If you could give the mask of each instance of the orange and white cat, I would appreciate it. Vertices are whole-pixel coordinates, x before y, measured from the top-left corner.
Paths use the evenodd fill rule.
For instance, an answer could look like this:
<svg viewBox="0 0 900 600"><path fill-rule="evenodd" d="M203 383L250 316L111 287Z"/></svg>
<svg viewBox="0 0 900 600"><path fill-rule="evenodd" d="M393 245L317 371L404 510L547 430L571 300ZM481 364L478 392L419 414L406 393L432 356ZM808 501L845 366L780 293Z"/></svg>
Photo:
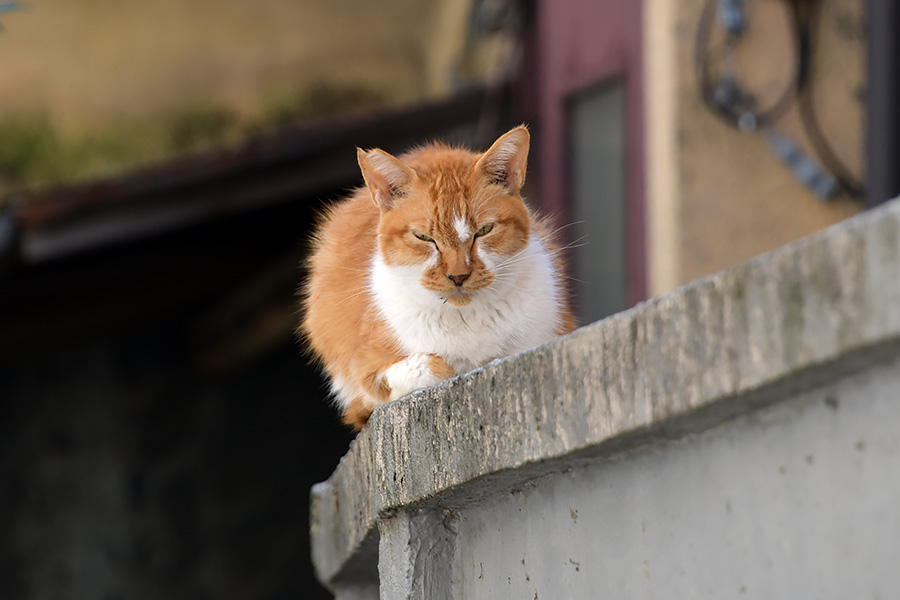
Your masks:
<svg viewBox="0 0 900 600"><path fill-rule="evenodd" d="M531 213L519 195L525 177L529 140L527 129L522 125L503 135L483 154L436 144L421 147L397 158L381 150L358 151L358 160L366 185L350 197L327 210L316 232L304 297L304 317L300 330L330 379L333 393L347 423L359 430L377 406L490 361L540 344L575 329L559 252L546 222Z"/></svg>

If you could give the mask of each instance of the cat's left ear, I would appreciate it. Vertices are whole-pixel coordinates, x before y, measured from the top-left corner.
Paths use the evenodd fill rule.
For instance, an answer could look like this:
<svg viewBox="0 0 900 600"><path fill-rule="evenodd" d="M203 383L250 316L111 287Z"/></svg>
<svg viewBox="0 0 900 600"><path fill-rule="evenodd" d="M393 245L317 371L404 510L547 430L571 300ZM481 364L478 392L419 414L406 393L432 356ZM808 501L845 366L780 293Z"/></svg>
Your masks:
<svg viewBox="0 0 900 600"><path fill-rule="evenodd" d="M502 136L487 150L477 163L476 168L487 176L492 183L502 184L510 194L517 194L524 184L530 140L530 136L526 127L522 125L513 129Z"/></svg>
<svg viewBox="0 0 900 600"><path fill-rule="evenodd" d="M374 149L367 152L358 148L358 162L367 186L377 207L383 212L390 210L397 200L405 196L416 176L415 172L401 161L390 154L379 149Z"/></svg>

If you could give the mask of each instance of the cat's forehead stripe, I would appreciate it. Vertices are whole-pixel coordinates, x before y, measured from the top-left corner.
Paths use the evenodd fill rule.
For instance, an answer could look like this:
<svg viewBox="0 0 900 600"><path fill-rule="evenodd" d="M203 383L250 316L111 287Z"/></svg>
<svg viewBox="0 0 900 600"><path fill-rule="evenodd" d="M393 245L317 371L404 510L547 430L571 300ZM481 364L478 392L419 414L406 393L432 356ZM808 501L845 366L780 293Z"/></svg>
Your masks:
<svg viewBox="0 0 900 600"><path fill-rule="evenodd" d="M454 215L453 226L457 233L460 242L465 243L468 241L471 236L471 232L466 220L457 213Z"/></svg>

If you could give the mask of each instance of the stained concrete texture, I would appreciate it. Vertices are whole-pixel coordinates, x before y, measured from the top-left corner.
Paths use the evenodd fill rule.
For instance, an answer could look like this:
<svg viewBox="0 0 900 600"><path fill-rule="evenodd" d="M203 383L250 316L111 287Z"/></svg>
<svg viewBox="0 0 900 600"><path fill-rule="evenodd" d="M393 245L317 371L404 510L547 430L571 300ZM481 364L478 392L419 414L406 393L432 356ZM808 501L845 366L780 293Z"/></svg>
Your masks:
<svg viewBox="0 0 900 600"><path fill-rule="evenodd" d="M900 588L897 533L900 529L900 478L893 476L900 466L900 361L896 360L832 384L789 397L775 405L682 441L639 450L625 460L597 463L546 476L515 491L501 491L490 501L457 512L455 545L457 574L442 580L450 594L412 596L422 598L705 598L895 598Z"/></svg>
<svg viewBox="0 0 900 600"><path fill-rule="evenodd" d="M629 527L642 519L664 524L672 512L685 506L665 503L680 498L706 513L716 496L696 483L716 481L733 470L734 490L726 499L732 507L754 505L735 540L761 562L784 558L777 553L758 551L756 544L788 543L799 557L793 579L774 578L774 590L802 591L796 584L820 568L836 568L834 552L816 552L835 537L800 535L797 529L769 535L772 515L784 519L804 507L796 502L781 513L771 479L760 481L761 488L737 486L753 463L753 452L725 451L739 443L758 449L760 465L788 452L808 452L801 430L818 431L812 421L774 435L746 425L753 411L799 406L810 390L846 385L860 398L881 403L899 386L883 366L900 355L900 203L895 202L587 327L561 339L420 392L378 409L329 480L313 488L311 524L313 557L319 578L336 591L364 585L371 595L381 582L381 598L498 597L497 573L508 572L510 592L514 577L506 562L537 543L558 549L558 560L545 568L568 569L597 583L605 572L583 556L612 556L640 539L641 532ZM863 505L895 501L893 487L822 485L847 473L822 470L818 476L794 481L815 496L841 489ZM569 495L578 501L568 518L598 535L583 537L580 547L565 527L528 528L545 511L558 509ZM691 520L678 527L668 522L668 536L656 533L653 559L690 552ZM633 511L612 537L603 535L601 512L587 519L594 493L597 505ZM735 430L691 455L676 451L695 436L720 426ZM524 586L518 591L563 598L571 582L559 572L544 578L549 589ZM709 585L700 569L687 569L685 589L708 597L725 589ZM717 567L741 571L740 561L708 544L686 561L719 555ZM622 584L611 591L653 590L639 585L642 568L615 572ZM860 418L895 423L863 400L851 400ZM885 450L872 465L877 477L898 466L896 452ZM563 473L584 472L584 485L566 487ZM825 437L835 454L850 439L836 433ZM824 521L840 528L843 509L822 512ZM665 455L644 472L648 447ZM871 395L856 377L879 379ZM848 551L883 540L861 536ZM708 536L716 534L700 516L693 523ZM655 573L680 574L677 559ZM623 488L611 495L604 491L607 478ZM900 441L885 434L883 444L900 446ZM619 505L630 498L638 499L629 510ZM710 471L708 476L686 476L698 469ZM877 519L871 511L859 519ZM637 561L641 551L625 555ZM508 499L519 493L522 504ZM752 575L765 577L761 566ZM797 518L798 528L810 517Z"/></svg>

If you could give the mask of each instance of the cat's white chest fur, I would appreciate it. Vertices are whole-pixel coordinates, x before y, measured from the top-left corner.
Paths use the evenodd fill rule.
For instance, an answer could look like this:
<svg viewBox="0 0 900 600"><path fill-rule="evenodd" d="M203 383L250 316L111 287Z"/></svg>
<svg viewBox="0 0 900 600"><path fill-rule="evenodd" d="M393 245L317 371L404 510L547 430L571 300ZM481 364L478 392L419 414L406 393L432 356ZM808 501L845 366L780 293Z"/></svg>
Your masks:
<svg viewBox="0 0 900 600"><path fill-rule="evenodd" d="M494 257L484 256L485 263L494 268L496 279L492 285L473 294L471 303L462 307L455 307L420 283L425 266L390 266L377 254L371 266L370 284L378 310L390 326L401 348L408 354L436 354L452 365L458 374L477 368L492 360L530 348L555 338L560 326L562 288L550 257L540 241L532 240L526 249L506 264Z"/></svg>

